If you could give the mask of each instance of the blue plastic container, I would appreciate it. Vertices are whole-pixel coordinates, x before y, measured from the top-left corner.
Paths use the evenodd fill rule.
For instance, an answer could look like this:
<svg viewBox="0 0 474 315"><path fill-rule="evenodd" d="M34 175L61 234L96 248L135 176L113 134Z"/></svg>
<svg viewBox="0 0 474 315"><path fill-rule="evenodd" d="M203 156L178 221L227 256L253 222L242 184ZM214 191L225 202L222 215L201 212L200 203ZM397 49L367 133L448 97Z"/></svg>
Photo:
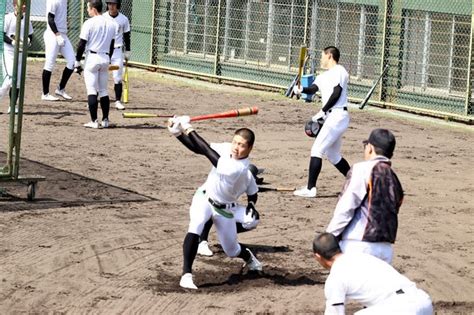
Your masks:
<svg viewBox="0 0 474 315"><path fill-rule="evenodd" d="M314 74L310 74L306 75L303 75L301 79L302 88L311 86L314 80ZM314 94L310 94L302 93L301 98L302 98L307 102L311 102L313 99Z"/></svg>

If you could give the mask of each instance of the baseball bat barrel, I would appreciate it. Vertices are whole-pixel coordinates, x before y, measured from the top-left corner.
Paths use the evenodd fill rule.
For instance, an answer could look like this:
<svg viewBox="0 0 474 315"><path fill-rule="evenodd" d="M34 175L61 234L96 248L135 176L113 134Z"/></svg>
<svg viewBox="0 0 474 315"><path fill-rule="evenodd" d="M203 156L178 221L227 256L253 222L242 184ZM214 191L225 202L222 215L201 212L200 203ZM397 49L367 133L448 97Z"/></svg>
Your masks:
<svg viewBox="0 0 474 315"><path fill-rule="evenodd" d="M125 60L124 72L123 77L123 93L122 98L124 103L128 103L129 101L129 85L128 66L128 60Z"/></svg>
<svg viewBox="0 0 474 315"><path fill-rule="evenodd" d="M259 192L272 191L287 192L291 192L297 190L293 187L260 187L259 185Z"/></svg>
<svg viewBox="0 0 474 315"><path fill-rule="evenodd" d="M387 71L389 67L387 64L381 74L374 83L372 87L371 87L363 101L360 103L359 108L360 109L362 110L367 104L370 98L374 92L376 88L376 87Z"/></svg>
<svg viewBox="0 0 474 315"><path fill-rule="evenodd" d="M122 114L123 118L170 118L174 116L172 115L164 115L145 113L129 112L125 112L123 113Z"/></svg>
<svg viewBox="0 0 474 315"><path fill-rule="evenodd" d="M246 107L244 108L236 109L223 112L219 113L210 114L202 115L195 116L190 119L192 121L196 121L212 119L230 118L235 117L243 116L254 115L258 113L258 107Z"/></svg>

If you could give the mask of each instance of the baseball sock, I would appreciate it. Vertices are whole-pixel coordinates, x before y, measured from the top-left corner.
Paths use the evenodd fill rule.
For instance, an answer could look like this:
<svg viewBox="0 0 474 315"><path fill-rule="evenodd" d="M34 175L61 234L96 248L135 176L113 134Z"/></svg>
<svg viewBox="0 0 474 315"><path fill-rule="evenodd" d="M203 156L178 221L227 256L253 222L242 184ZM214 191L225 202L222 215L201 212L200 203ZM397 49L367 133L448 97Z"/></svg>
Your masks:
<svg viewBox="0 0 474 315"><path fill-rule="evenodd" d="M91 119L91 121L95 122L97 119L97 107L98 109L97 95L88 95L88 102Z"/></svg>
<svg viewBox="0 0 474 315"><path fill-rule="evenodd" d="M249 229L245 229L242 224L243 223L237 222L236 225L237 229L237 233L241 233L245 232L250 231Z"/></svg>
<svg viewBox="0 0 474 315"><path fill-rule="evenodd" d="M322 159L318 157L311 157L309 167L309 172L307 187L309 190L316 186L317 179L319 175L322 168Z"/></svg>
<svg viewBox="0 0 474 315"><path fill-rule="evenodd" d="M350 169L350 166L348 162L342 157L340 161L336 164L334 165L345 177Z"/></svg>
<svg viewBox="0 0 474 315"><path fill-rule="evenodd" d="M246 262L251 258L250 254L245 245L239 243L239 244L241 247L241 251L238 257L242 259Z"/></svg>
<svg viewBox="0 0 474 315"><path fill-rule="evenodd" d="M200 242L202 241L206 241L208 240L208 236L211 228L213 224L213 223L212 219L209 219L205 224L202 232L200 236Z"/></svg>
<svg viewBox="0 0 474 315"><path fill-rule="evenodd" d="M116 98L115 99L116 101L120 101L122 96L122 83L117 83L119 84L114 84L114 89Z"/></svg>
<svg viewBox="0 0 474 315"><path fill-rule="evenodd" d="M70 68L65 67L63 71L62 77L59 85L59 89L62 90L64 89L69 79L74 71L73 69L68 69Z"/></svg>
<svg viewBox="0 0 474 315"><path fill-rule="evenodd" d="M108 95L100 98L100 103L102 111L102 119L108 119L109 112L110 106L110 100Z"/></svg>
<svg viewBox="0 0 474 315"><path fill-rule="evenodd" d="M192 273L192 267L194 260L196 256L199 243L199 235L192 233L188 232L185 237L183 244L183 256L184 260L183 265L183 274L188 273Z"/></svg>
<svg viewBox="0 0 474 315"><path fill-rule="evenodd" d="M49 92L49 88L51 77L51 71L45 70L44 68L42 75L43 93L43 95L47 95Z"/></svg>
<svg viewBox="0 0 474 315"><path fill-rule="evenodd" d="M14 101L15 105L17 103L20 91L20 90L18 87L16 90L16 99ZM9 93L10 100L12 97L12 92L13 94L12 89L14 88L10 88Z"/></svg>

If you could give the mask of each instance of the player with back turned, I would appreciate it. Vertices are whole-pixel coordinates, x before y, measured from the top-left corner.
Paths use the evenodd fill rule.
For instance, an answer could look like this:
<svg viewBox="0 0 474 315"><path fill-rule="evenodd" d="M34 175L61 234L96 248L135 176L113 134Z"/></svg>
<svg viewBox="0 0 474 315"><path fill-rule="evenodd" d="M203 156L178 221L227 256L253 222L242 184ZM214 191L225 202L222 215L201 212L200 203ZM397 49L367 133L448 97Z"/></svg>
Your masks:
<svg viewBox="0 0 474 315"><path fill-rule="evenodd" d="M51 77L56 61L58 53L61 53L65 58L67 62L66 66L63 71L59 86L55 89L55 94L67 100L73 99L65 91L66 84L74 71L74 51L71 43L67 35L67 18L68 0L47 0L46 7L47 28L44 33L45 55L45 62L42 77L43 92L42 96L42 100L51 101L58 101L59 99L49 93Z"/></svg>
<svg viewBox="0 0 474 315"><path fill-rule="evenodd" d="M197 253L200 236L207 221L212 218L216 228L218 238L225 253L230 257L238 257L244 260L249 270L262 270L262 265L248 248L237 241L236 214L244 211L253 216L258 216L255 206L257 199L258 188L254 178L248 169L250 163L248 158L255 140L255 135L250 129L244 128L239 129L235 132L232 143L213 144L209 145L204 139L200 137L190 124L190 116L182 116L169 119L169 131L184 145L194 153L206 156L213 166L205 183L199 188L195 194L189 211L190 215L190 221L188 229L183 245L183 272L180 282L181 287L191 289L197 289L192 276L192 266ZM247 208L238 204L238 198L245 193L248 200Z"/></svg>
<svg viewBox="0 0 474 315"><path fill-rule="evenodd" d="M351 166L342 156L340 152L343 133L348 129L350 118L347 109L347 99L349 75L343 66L338 64L340 56L339 49L333 46L329 46L324 48L321 54L321 68L328 70L317 76L313 84L310 87L304 88L295 84L294 91L295 95L301 95L301 93L313 94L320 90L323 107L316 115L311 118L314 123L323 118L324 123L312 146L308 175L308 181L306 186L294 192L294 195L304 197L316 197L317 192L316 187L316 183L322 167L322 157L325 156L345 177Z"/></svg>
<svg viewBox="0 0 474 315"><path fill-rule="evenodd" d="M128 61L131 55L130 25L129 20L126 16L119 11L121 7L121 0L106 0L108 11L103 14L103 16L118 24L118 32L116 38L115 37L114 51L111 57L111 65L116 65L120 68L112 72L114 82L115 100L115 105L116 109L121 110L125 109L124 105L121 102L123 87L122 80L124 64L124 59Z"/></svg>

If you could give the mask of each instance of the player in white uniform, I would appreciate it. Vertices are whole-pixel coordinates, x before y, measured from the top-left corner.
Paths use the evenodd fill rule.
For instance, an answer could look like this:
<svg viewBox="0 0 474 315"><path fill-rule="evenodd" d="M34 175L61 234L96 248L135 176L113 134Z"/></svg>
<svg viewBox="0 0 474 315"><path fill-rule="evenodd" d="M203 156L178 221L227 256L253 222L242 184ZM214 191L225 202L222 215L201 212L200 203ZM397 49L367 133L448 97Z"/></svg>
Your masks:
<svg viewBox="0 0 474 315"><path fill-rule="evenodd" d="M80 39L77 50L75 65L76 70L79 74L82 70L80 61L85 50L87 49L86 59L84 69L84 76L88 97L88 103L91 119L89 123L83 124L87 128L99 129L99 123L97 117L98 102L100 101L102 112L102 120L101 125L104 129L109 127L109 114L110 102L107 89L108 75L108 69L110 62L110 58L114 49L114 41L117 31L117 25L101 15L103 5L101 0L88 0L87 7L88 14L91 18L84 22L80 34Z"/></svg>
<svg viewBox="0 0 474 315"><path fill-rule="evenodd" d="M294 89L294 93L298 95L302 93L313 94L320 90L323 107L312 119L315 122L321 119L325 120L323 125L313 144L311 151L311 157L309 166L307 186L295 191L293 195L304 197L316 197L316 182L322 167L322 157L325 156L345 177L351 166L342 156L340 152L343 133L348 129L350 118L347 109L347 99L349 75L343 66L338 64L340 56L338 48L330 46L323 49L321 56L321 68L328 70L317 76L313 84L307 88L295 85Z"/></svg>
<svg viewBox="0 0 474 315"><path fill-rule="evenodd" d="M357 252L362 252L373 255L391 264L393 255L392 245L396 239L398 224L398 212L403 200L404 193L399 180L392 168L390 159L393 154L396 142L393 134L388 129L374 129L371 133L368 140L364 140L364 155L365 161L354 164L347 176L345 184L335 209L333 217L326 230L340 239L340 247L344 253Z"/></svg>
<svg viewBox="0 0 474 315"><path fill-rule="evenodd" d="M104 13L104 17L108 18L118 24L118 32L115 41L115 48L111 60L111 64L119 66L119 69L112 72L114 82L115 100L115 105L116 109L121 110L125 109L124 105L121 102L123 87L122 82L124 62L124 59L129 60L131 55L130 26L129 19L119 11L121 6L121 0L106 0L108 11Z"/></svg>
<svg viewBox="0 0 474 315"><path fill-rule="evenodd" d="M411 281L385 262L371 255L363 253L342 253L337 240L332 233L324 233L315 237L313 244L313 250L315 257L319 264L330 271L324 287L326 301L325 314L345 314L345 300L354 300L367 307L354 314L361 315L433 315L432 301L427 293L417 287L415 283Z"/></svg>
<svg viewBox="0 0 474 315"><path fill-rule="evenodd" d="M68 0L47 0L46 7L47 28L44 33L45 55L45 62L42 77L43 91L42 100L51 101L56 101L60 99L49 93L51 75L55 65L58 53L61 53L66 60L67 64L63 71L59 86L55 89L55 94L67 100L73 99L65 92L65 88L68 81L74 70L74 51L71 43L67 35L67 20Z"/></svg>
<svg viewBox="0 0 474 315"><path fill-rule="evenodd" d="M196 256L201 233L206 222L211 218L216 226L217 235L223 249L227 256L242 258L249 270L262 270L262 265L248 248L237 241L236 216L247 211L249 217L258 216L255 206L258 189L254 178L248 170L249 162L248 157L252 149L255 138L254 134L250 129L244 128L239 129L235 132L232 143L210 145L203 139L196 132L191 126L189 116L180 116L169 120L169 131L183 144L193 152L206 156L213 166L206 181L195 193L190 209L190 221L188 231L183 244L183 274L180 281L180 287L191 289L197 289L192 277L192 265ZM247 208L238 204L238 198L245 193L248 200Z"/></svg>
<svg viewBox="0 0 474 315"><path fill-rule="evenodd" d="M14 8L14 12L6 14L4 22L4 30L3 39L4 43L3 60L3 83L0 89L0 98L4 96L9 91L11 99L12 95L12 81L14 57L14 51L16 43L15 37L17 18L17 1L13 0ZM18 74L15 105L19 95L20 79L20 75L22 67L22 53L20 52L18 59ZM20 50L22 47L24 28L24 20L22 17L20 35ZM31 21L30 20L29 29L29 35L27 40L30 44L32 40L33 28ZM23 5L21 14L23 15L26 9L25 5ZM10 110L9 106L8 113ZM17 113L17 108L15 110Z"/></svg>

